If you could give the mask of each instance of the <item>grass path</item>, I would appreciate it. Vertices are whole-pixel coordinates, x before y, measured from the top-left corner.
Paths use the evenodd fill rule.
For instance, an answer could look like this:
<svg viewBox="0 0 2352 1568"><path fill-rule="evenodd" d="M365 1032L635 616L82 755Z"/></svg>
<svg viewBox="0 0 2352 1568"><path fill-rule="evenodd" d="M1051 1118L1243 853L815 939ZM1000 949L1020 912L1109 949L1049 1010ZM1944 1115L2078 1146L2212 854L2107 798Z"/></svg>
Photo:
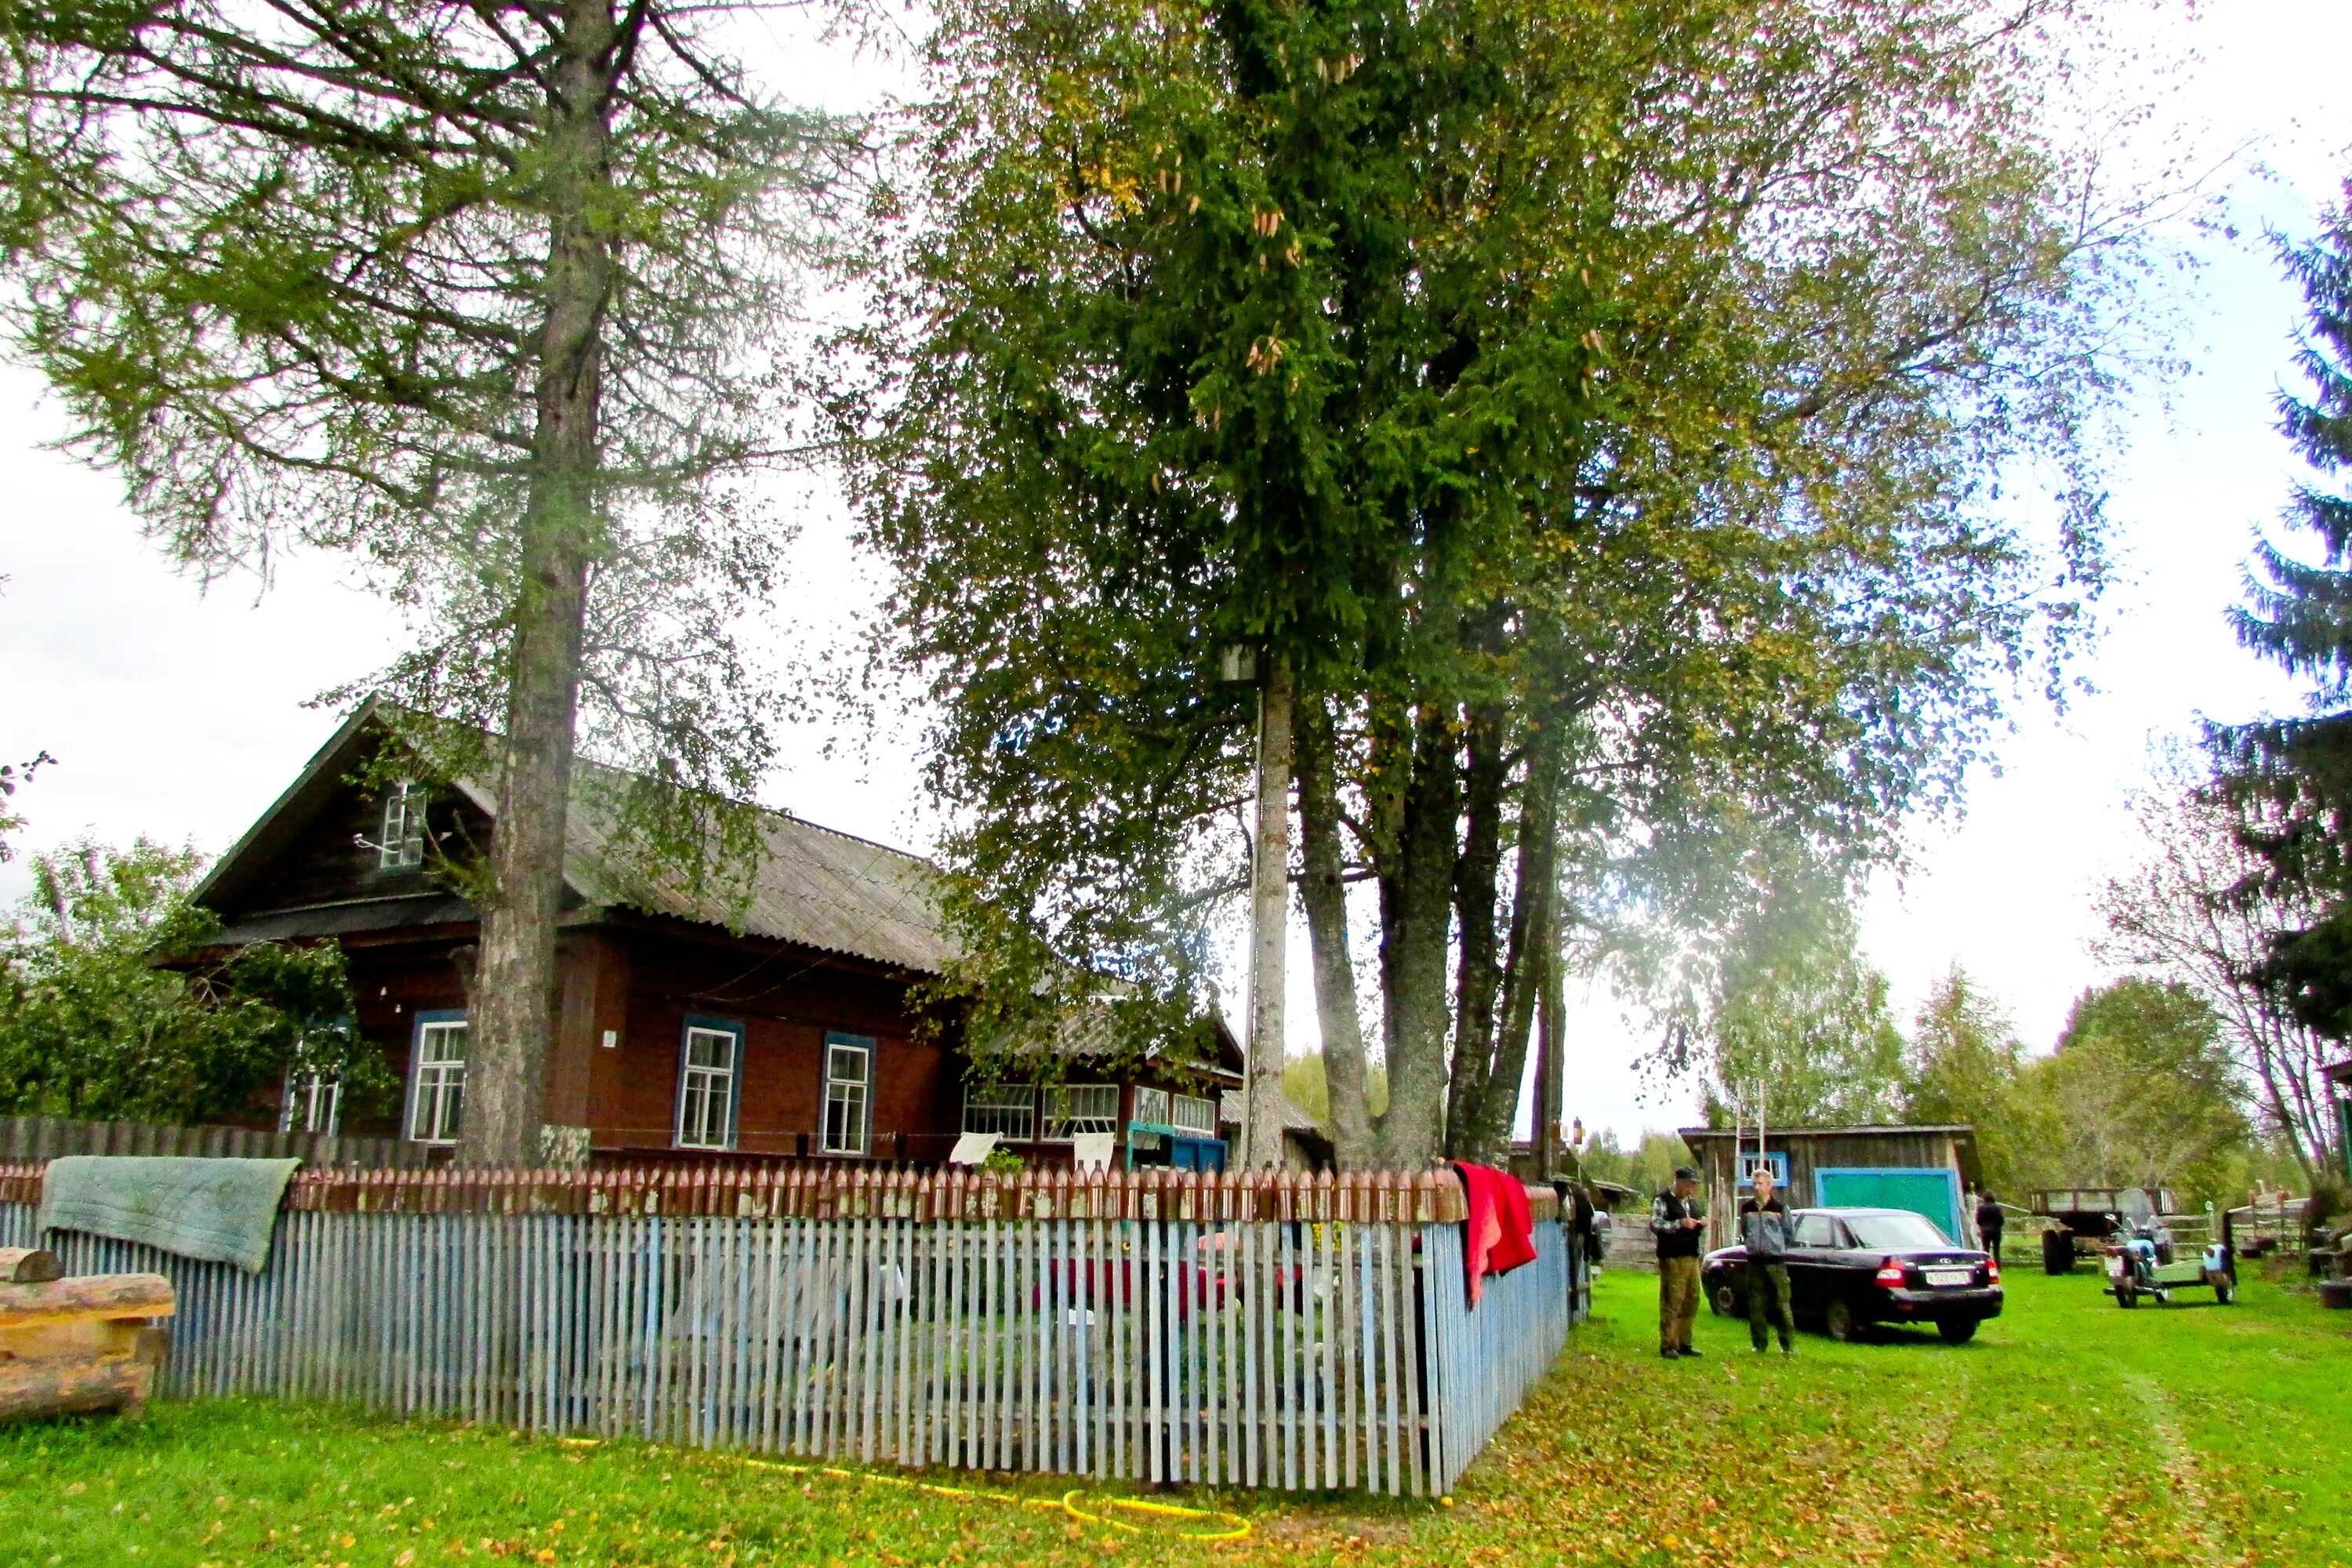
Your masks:
<svg viewBox="0 0 2352 1568"><path fill-rule="evenodd" d="M2087 1275L2056 1279L2013 1273L2009 1312L1962 1348L1918 1333L1853 1346L1802 1335L1797 1358L1749 1353L1744 1323L1701 1319L1702 1360L1669 1364L1654 1355L1654 1286L1646 1276L1605 1279L1595 1321L1467 1478L1451 1505L1167 1496L1243 1511L1254 1531L1237 1545L1187 1542L1175 1532L1206 1526L1136 1518L1139 1532L1080 1521L1061 1509L1064 1484L944 1475L926 1479L1018 1499L997 1502L628 1443L580 1447L481 1428L403 1424L319 1407L239 1401L160 1407L144 1422L48 1422L0 1430L0 1567L434 1568L462 1563L696 1565L1146 1563L1818 1564L2352 1564L2352 1439L2342 1415L2352 1384L2352 1325L2302 1297L2251 1283L2239 1305L2116 1310Z"/></svg>

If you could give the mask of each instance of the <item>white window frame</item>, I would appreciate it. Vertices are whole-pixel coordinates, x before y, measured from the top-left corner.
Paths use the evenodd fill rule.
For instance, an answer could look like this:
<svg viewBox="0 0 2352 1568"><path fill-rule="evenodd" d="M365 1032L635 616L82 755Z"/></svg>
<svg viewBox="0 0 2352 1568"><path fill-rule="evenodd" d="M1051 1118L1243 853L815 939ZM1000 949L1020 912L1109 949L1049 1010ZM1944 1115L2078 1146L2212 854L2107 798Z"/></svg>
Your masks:
<svg viewBox="0 0 2352 1568"><path fill-rule="evenodd" d="M828 1031L824 1040L824 1092L820 1106L820 1149L824 1154L863 1156L868 1152L871 1140L876 1041L870 1037ZM854 1055L861 1069L856 1079L841 1075L836 1068ZM836 1106L853 1109L851 1114L836 1117ZM836 1136L837 1121L842 1135Z"/></svg>
<svg viewBox="0 0 2352 1568"><path fill-rule="evenodd" d="M728 1021L690 1016L686 1022L680 1045L680 1071L674 1129L674 1146L683 1149L728 1150L736 1147L744 1031L740 1025ZM722 1060L698 1063L694 1060L696 1045L723 1042Z"/></svg>
<svg viewBox="0 0 2352 1568"><path fill-rule="evenodd" d="M1138 1085L1134 1091L1134 1101L1131 1120L1137 1122L1162 1126L1171 1125L1169 1090Z"/></svg>
<svg viewBox="0 0 2352 1568"><path fill-rule="evenodd" d="M285 1133L307 1133L331 1136L338 1134L340 1119L341 1074L298 1067L289 1068L282 1092L278 1131Z"/></svg>
<svg viewBox="0 0 2352 1568"><path fill-rule="evenodd" d="M424 862L428 792L425 785L409 781L399 781L389 787L383 797L378 849L380 870L414 869Z"/></svg>
<svg viewBox="0 0 2352 1568"><path fill-rule="evenodd" d="M961 1131L969 1133L993 1133L1005 1142L1024 1142L1035 1141L1037 1091L1034 1085L990 1084L966 1087Z"/></svg>
<svg viewBox="0 0 2352 1568"><path fill-rule="evenodd" d="M468 1020L463 1011L417 1013L413 1038L409 1096L403 1127L409 1141L434 1146L454 1145L460 1132L468 1053ZM428 1041L445 1042L454 1035L459 1044L457 1056L427 1056Z"/></svg>
<svg viewBox="0 0 2352 1568"><path fill-rule="evenodd" d="M1171 1098L1169 1124L1187 1133L1213 1139L1218 1136L1217 1105L1213 1100L1175 1093Z"/></svg>
<svg viewBox="0 0 2352 1568"><path fill-rule="evenodd" d="M1119 1084L1055 1084L1045 1089L1043 1142L1069 1142L1079 1133L1118 1133L1120 1094Z"/></svg>

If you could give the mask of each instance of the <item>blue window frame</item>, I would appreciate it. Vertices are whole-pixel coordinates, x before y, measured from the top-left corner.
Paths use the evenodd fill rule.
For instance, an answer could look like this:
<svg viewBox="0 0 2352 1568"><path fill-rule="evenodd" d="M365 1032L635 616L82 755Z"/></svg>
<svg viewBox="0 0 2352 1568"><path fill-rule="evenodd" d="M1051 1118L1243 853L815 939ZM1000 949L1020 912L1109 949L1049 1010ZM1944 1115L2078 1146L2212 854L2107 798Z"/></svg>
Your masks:
<svg viewBox="0 0 2352 1568"><path fill-rule="evenodd" d="M1743 1151L1739 1156L1739 1187L1752 1187L1754 1172L1759 1164L1769 1164L1772 1172L1775 1185L1784 1196L1790 1189L1790 1158L1786 1152L1769 1152L1762 1154Z"/></svg>
<svg viewBox="0 0 2352 1568"><path fill-rule="evenodd" d="M442 1145L454 1143L459 1135L468 1047L466 1011L458 1009L421 1011L414 1016L411 1057L404 1125L407 1138L419 1142Z"/></svg>
<svg viewBox="0 0 2352 1568"><path fill-rule="evenodd" d="M730 1149L735 1146L739 1123L744 1029L739 1021L688 1015L682 1031L676 1106L675 1145L681 1148Z"/></svg>

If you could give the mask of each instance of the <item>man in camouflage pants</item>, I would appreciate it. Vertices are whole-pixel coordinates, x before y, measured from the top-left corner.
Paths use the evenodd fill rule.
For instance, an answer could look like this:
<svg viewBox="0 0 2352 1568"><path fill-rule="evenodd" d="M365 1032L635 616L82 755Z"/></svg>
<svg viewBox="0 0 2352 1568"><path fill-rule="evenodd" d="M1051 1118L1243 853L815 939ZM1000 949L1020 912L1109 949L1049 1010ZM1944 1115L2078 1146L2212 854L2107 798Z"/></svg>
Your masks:
<svg viewBox="0 0 2352 1568"><path fill-rule="evenodd" d="M1704 1207L1696 1197L1696 1173L1687 1167L1676 1169L1672 1189L1654 1198L1650 1223L1659 1264L1661 1355L1670 1359L1699 1355L1691 1343L1699 1295L1701 1242L1706 1216Z"/></svg>

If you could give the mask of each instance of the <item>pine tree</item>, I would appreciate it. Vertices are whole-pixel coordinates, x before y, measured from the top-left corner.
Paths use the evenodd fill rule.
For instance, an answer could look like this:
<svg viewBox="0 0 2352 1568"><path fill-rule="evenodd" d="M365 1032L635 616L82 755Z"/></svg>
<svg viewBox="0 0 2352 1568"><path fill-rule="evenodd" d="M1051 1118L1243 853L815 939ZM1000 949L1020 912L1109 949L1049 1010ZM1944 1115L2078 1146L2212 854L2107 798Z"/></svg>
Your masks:
<svg viewBox="0 0 2352 1568"><path fill-rule="evenodd" d="M2352 466L2352 184L2345 203L2330 215L2323 234L2306 245L2280 247L2287 270L2305 294L2307 326L2295 363L2312 388L2308 395L2279 395L2280 428L2316 475L2298 487L2285 515L2297 531L2316 538L2319 559L2308 562L2266 540L2257 550L2249 604L2233 616L2241 644L2311 683L2307 713L2215 730L2210 737L2220 765L2221 793L2240 814L2240 835L2263 868L2240 892L2247 900L2290 894L2317 910L2313 919L2271 931L2259 978L2305 1024L2336 1039L2352 1036L2352 500L2340 483Z"/></svg>

